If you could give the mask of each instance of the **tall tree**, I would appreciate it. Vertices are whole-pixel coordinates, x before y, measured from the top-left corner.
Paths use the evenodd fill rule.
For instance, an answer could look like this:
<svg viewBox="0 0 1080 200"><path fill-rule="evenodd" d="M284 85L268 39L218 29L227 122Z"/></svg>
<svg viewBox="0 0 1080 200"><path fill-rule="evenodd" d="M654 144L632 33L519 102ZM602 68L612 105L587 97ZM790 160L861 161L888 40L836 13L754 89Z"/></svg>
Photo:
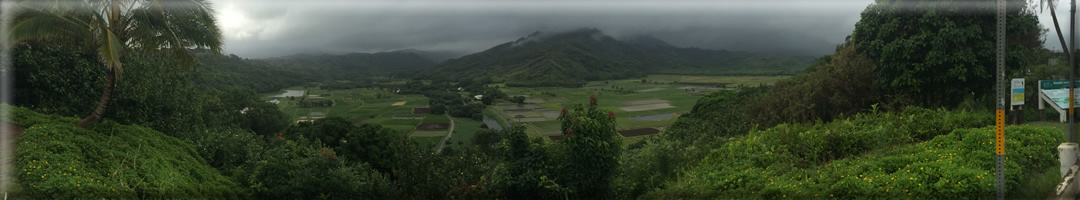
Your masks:
<svg viewBox="0 0 1080 200"><path fill-rule="evenodd" d="M851 39L856 45L856 51L864 54L874 61L875 82L898 101L907 100L926 106L955 106L967 96L980 96L992 94L996 32L995 2L990 0L967 1L955 0L898 1L888 0L878 0L862 12L860 21L856 23ZM1006 65L1011 71L1028 64L1032 52L1042 46L1040 35L1042 30L1035 15L1025 0L1008 0L1006 44Z"/></svg>
<svg viewBox="0 0 1080 200"><path fill-rule="evenodd" d="M60 39L70 39L83 42L79 45L83 50L94 51L104 65L106 73L105 86L97 106L92 113L77 123L82 128L101 120L108 104L117 80L123 71L122 57L129 51L138 51L147 55L163 56L175 59L187 70L198 63L190 48L206 48L215 54L220 55L222 38L209 3L202 0L70 0L45 2L23 1L16 5L13 24L8 35L12 44L25 40Z"/></svg>
<svg viewBox="0 0 1080 200"><path fill-rule="evenodd" d="M574 197L581 199L614 199L614 180L619 166L622 149L621 136L617 135L616 128L616 117L612 111L604 112L598 105L598 99L594 96L590 96L590 102L587 106L578 104L569 109L564 109L558 118L565 135L560 142L562 153L562 159L556 178L563 185L571 189Z"/></svg>

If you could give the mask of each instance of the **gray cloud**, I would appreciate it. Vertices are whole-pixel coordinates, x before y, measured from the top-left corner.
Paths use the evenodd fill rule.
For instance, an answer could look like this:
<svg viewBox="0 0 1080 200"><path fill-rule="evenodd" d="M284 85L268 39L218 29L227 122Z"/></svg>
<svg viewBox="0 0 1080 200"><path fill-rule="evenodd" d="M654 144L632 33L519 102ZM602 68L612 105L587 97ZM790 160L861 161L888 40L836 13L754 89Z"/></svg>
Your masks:
<svg viewBox="0 0 1080 200"><path fill-rule="evenodd" d="M829 53L852 31L861 11L873 0L833 0L829 1L789 0L650 1L646 0L615 1L611 0L575 1L340 1L325 0L300 2L289 1L211 0L217 9L220 22L226 38L225 52L253 58L280 56L298 53L336 53L389 51L409 48L424 50L445 50L472 53L523 37L535 31L556 32L588 27L597 28L616 38L646 34L660 38L677 46L748 51L774 51L818 55Z"/></svg>

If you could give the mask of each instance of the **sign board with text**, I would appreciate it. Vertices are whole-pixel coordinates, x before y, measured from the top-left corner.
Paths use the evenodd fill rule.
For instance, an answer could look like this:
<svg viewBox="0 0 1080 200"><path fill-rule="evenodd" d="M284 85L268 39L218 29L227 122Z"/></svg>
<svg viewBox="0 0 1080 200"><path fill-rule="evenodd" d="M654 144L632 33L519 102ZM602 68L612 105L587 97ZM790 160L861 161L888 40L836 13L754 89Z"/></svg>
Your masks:
<svg viewBox="0 0 1080 200"><path fill-rule="evenodd" d="M1037 92L1040 97L1040 102L1044 102L1054 104L1058 108L1067 110L1071 106L1068 106L1069 99L1068 82L1067 80L1040 80L1038 83L1039 88ZM1074 96L1080 97L1080 79L1076 79L1074 82L1078 88L1074 88ZM1080 107L1080 101L1075 101L1074 103L1075 107Z"/></svg>
<svg viewBox="0 0 1080 200"><path fill-rule="evenodd" d="M1038 82L1040 82L1040 88L1043 89L1055 89L1068 88L1069 84L1067 80L1043 80ZM1074 79L1074 84L1079 87L1080 87L1080 79L1076 79L1075 81Z"/></svg>

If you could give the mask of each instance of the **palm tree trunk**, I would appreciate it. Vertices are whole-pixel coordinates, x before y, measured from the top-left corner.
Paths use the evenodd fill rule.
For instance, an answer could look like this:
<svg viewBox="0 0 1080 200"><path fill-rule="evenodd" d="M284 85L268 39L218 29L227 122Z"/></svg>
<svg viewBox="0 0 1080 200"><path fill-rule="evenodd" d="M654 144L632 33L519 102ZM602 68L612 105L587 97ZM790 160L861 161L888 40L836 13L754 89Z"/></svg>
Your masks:
<svg viewBox="0 0 1080 200"><path fill-rule="evenodd" d="M1068 46L1067 46L1063 36L1057 19L1055 10L1053 9L1057 8L1054 6L1052 1L1048 1L1050 5L1050 11L1051 15L1057 35L1059 38L1060 43L1065 54L1066 58L1065 58L1070 66L1072 66L1071 62L1073 61L1070 58L1072 55Z"/></svg>
<svg viewBox="0 0 1080 200"><path fill-rule="evenodd" d="M77 123L77 126L85 128L91 123L95 123L100 121L106 109L107 105L111 98L111 93L114 88L116 80L115 73L113 69L108 69L106 73L106 84L102 95L95 110L88 116L84 118Z"/></svg>

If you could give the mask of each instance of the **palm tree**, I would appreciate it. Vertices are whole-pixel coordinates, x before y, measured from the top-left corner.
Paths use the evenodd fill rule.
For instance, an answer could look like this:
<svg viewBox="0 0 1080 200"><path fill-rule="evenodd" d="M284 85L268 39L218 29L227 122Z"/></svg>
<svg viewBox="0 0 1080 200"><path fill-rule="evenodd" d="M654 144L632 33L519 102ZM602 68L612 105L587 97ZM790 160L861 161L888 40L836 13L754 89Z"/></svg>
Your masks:
<svg viewBox="0 0 1080 200"><path fill-rule="evenodd" d="M1061 45L1066 57L1064 58L1070 62L1068 66L1072 66L1071 62L1072 62L1070 50L1066 43L1061 31L1056 15L1055 8L1056 10L1055 1L1057 0L1039 0L1040 4L1039 8L1045 8L1041 6L1045 3L1047 9L1049 8L1054 25L1055 30L1058 37Z"/></svg>
<svg viewBox="0 0 1080 200"><path fill-rule="evenodd" d="M19 2L14 11L13 20L8 35L11 45L23 40L48 39L68 39L79 42L84 49L96 51L106 71L106 84L97 106L90 115L79 121L77 125L83 127L101 120L109 102L112 91L123 70L121 59L127 52L137 52L147 55L169 57L175 59L182 68L189 69L198 63L190 48L205 48L220 56L222 38L209 3L202 0L70 0L40 2L28 1Z"/></svg>

